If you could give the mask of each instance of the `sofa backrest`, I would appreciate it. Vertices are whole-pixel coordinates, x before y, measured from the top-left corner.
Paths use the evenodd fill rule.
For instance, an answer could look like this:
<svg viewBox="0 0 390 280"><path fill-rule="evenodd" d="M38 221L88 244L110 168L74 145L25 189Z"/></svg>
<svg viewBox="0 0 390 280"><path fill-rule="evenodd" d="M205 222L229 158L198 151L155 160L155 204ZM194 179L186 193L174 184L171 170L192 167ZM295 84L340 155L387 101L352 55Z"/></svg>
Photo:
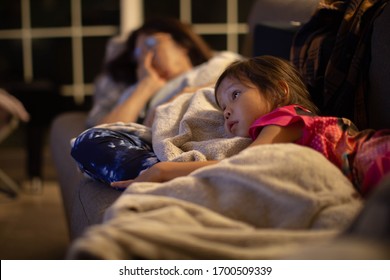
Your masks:
<svg viewBox="0 0 390 280"><path fill-rule="evenodd" d="M290 47L295 33L301 25L308 21L318 5L319 0L258 0L254 2L248 17L250 51L247 55L254 56L265 55L272 55L288 59L290 54Z"/></svg>
<svg viewBox="0 0 390 280"><path fill-rule="evenodd" d="M299 27L299 26L291 24L292 25L280 27L262 24L257 24L254 29L253 52L253 56L267 55L271 55L283 58L289 61L290 55L290 48L293 41L294 36Z"/></svg>
<svg viewBox="0 0 390 280"><path fill-rule="evenodd" d="M369 72L369 81L368 108L368 120L369 126L376 129L385 128L390 128L390 33L389 29L390 25L390 6L388 3L383 11L375 21L373 27L371 42L371 60Z"/></svg>

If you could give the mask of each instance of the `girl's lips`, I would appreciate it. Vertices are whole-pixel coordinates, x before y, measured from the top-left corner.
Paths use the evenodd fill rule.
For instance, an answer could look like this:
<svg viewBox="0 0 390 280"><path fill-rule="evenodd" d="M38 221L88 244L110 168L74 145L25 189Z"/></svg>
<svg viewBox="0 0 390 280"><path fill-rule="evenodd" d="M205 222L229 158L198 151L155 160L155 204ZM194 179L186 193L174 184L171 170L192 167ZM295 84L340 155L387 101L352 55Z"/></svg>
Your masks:
<svg viewBox="0 0 390 280"><path fill-rule="evenodd" d="M238 122L236 121L231 121L227 123L229 131L229 132L233 134L233 131L232 131L234 127Z"/></svg>

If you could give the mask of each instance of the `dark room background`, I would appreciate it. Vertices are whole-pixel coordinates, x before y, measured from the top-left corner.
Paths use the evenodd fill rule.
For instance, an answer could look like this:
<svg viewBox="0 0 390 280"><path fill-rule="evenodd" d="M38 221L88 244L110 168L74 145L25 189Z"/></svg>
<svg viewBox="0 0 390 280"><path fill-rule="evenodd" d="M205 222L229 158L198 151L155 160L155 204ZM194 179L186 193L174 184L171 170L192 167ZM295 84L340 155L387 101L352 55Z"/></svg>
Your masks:
<svg viewBox="0 0 390 280"><path fill-rule="evenodd" d="M243 53L245 37L247 30L247 18L254 0L111 0L0 0L0 86L18 83L28 84L43 81L52 83L58 86L58 94L64 98L71 99L77 105L82 105L89 102L93 87L93 80L100 70L107 40L113 36L124 34L130 31L132 27L124 26L124 21L138 15L139 21L158 16L176 17L192 24L195 30L216 50L229 50ZM141 7L137 12L130 8L136 3Z"/></svg>

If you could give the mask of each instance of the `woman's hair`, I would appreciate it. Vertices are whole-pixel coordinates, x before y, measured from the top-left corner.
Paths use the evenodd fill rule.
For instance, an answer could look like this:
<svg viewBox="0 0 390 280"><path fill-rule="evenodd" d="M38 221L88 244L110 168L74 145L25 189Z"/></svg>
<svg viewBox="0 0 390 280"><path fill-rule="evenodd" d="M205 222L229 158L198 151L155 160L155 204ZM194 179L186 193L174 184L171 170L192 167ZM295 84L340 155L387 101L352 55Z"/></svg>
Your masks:
<svg viewBox="0 0 390 280"><path fill-rule="evenodd" d="M288 105L297 104L302 106L314 113L319 113L318 109L311 100L310 95L299 73L294 66L287 61L283 59L272 56L264 55L234 62L224 70L224 71L218 79L215 86L215 93L222 82L225 78L233 78L247 85L250 83L254 85L264 93L265 97L272 105L272 110L278 107ZM288 86L289 94L286 94L283 83Z"/></svg>
<svg viewBox="0 0 390 280"><path fill-rule="evenodd" d="M134 55L137 37L141 34L150 35L157 33L166 33L170 34L176 43L188 50L188 55L193 66L196 66L209 60L213 56L213 51L201 37L193 31L191 26L173 18L159 18L146 21L142 26L131 33L126 41L124 50L114 59L107 63L104 70L117 82L123 82L131 85L137 81L137 77L136 73L137 69L137 61Z"/></svg>

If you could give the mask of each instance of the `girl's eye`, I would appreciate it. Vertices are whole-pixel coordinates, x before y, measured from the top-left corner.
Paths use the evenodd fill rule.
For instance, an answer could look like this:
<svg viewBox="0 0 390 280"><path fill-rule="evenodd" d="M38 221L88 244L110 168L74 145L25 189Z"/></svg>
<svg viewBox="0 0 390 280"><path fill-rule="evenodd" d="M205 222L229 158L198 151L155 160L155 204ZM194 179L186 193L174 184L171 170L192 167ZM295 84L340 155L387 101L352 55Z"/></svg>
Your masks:
<svg viewBox="0 0 390 280"><path fill-rule="evenodd" d="M234 91L232 94L232 100L235 100L240 94L240 92L238 91Z"/></svg>

